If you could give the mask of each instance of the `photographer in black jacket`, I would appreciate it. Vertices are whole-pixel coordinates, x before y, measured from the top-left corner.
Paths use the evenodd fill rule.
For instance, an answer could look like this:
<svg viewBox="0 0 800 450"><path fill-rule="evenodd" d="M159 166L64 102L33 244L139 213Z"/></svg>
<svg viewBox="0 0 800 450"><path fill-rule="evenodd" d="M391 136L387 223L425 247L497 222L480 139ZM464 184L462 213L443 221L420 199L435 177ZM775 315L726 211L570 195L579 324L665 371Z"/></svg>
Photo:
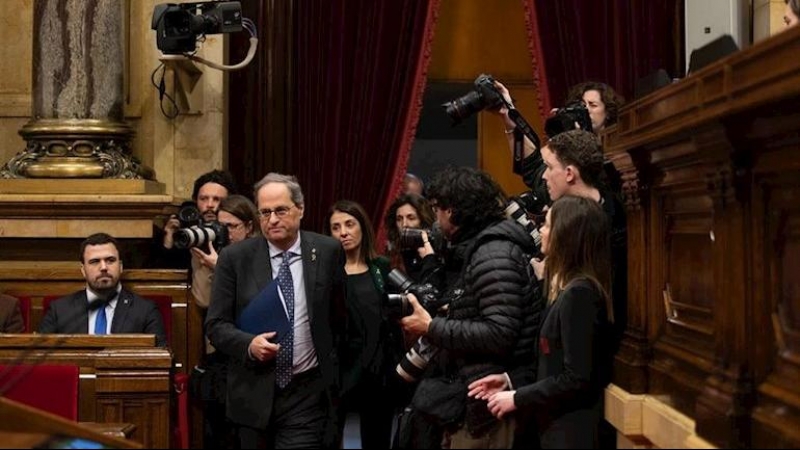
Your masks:
<svg viewBox="0 0 800 450"><path fill-rule="evenodd" d="M432 179L428 187L428 195L443 233L451 244L445 257L448 266L460 265L459 275L444 295L449 298L449 307L446 317L432 317L417 301L413 295L408 295L415 312L400 321L405 331L416 336L423 336L441 350L431 363L432 367L420 383L411 406L445 431L445 445L450 448L507 448L511 446L515 426L510 419L497 420L488 413L486 402L467 398L466 385L488 374L506 370L531 361L542 305L533 302L531 256L535 249L531 238L518 223L504 219L505 197L498 184L486 174L474 168L447 168Z"/></svg>

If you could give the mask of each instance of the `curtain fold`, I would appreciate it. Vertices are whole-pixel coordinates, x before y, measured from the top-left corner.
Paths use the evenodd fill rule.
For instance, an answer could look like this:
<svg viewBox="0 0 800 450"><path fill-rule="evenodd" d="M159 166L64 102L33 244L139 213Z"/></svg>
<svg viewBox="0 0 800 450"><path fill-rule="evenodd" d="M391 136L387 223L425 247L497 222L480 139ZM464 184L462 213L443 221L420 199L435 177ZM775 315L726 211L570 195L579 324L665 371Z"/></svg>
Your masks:
<svg viewBox="0 0 800 450"><path fill-rule="evenodd" d="M294 46L294 99L291 150L287 156L288 172L298 175L306 197L304 228L321 231L328 207L338 199L350 199L362 203L378 228L388 203L399 193L420 112L436 19L440 0L308 0L295 3Z"/></svg>
<svg viewBox="0 0 800 450"><path fill-rule="evenodd" d="M683 0L611 0L598 2L582 0L523 0L529 24L529 47L534 51L540 47L540 53L534 55L534 71L546 80L546 93L554 107L562 106L570 86L585 81L600 81L609 84L628 99L632 99L637 80L659 69L664 69L673 77L682 76Z"/></svg>

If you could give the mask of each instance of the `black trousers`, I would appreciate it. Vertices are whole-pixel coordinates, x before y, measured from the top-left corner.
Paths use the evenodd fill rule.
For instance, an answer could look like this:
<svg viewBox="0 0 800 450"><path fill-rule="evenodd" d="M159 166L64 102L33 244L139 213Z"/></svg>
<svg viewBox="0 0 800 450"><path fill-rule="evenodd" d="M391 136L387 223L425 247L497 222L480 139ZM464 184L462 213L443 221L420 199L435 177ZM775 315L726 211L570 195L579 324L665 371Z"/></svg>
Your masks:
<svg viewBox="0 0 800 450"><path fill-rule="evenodd" d="M392 399L393 395L388 389L376 376L366 375L356 387L344 396L340 413L340 436L343 436L343 431L348 413L356 413L360 420L360 436L363 449L389 449L391 442L391 435L393 418L395 410Z"/></svg>
<svg viewBox="0 0 800 450"><path fill-rule="evenodd" d="M293 449L330 447L333 424L326 386L321 376L319 369L315 368L294 377L287 387L276 391L270 424L266 430L259 430L247 427L240 427L239 434L242 449L256 448L263 449L270 448Z"/></svg>

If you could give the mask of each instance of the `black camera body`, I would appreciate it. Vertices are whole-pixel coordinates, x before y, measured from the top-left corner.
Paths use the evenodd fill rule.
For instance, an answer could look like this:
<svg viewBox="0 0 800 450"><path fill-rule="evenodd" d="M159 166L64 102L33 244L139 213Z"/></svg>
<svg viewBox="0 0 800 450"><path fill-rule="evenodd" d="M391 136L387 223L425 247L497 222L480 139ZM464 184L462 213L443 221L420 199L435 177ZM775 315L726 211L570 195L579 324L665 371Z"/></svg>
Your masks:
<svg viewBox="0 0 800 450"><path fill-rule="evenodd" d="M470 116L484 109L495 109L505 105L507 106L502 95L497 89L494 84L495 80L491 75L485 74L480 74L474 82L474 90L452 101L442 105L445 109L446 113L451 119L454 125L459 123Z"/></svg>
<svg viewBox="0 0 800 450"><path fill-rule="evenodd" d="M240 1L206 1L208 2L172 3L163 3L155 6L152 21L151 28L157 31L157 47L164 54L177 54L191 53L195 51L198 38L203 35L239 32L243 30L242 23L242 9Z"/></svg>
<svg viewBox="0 0 800 450"><path fill-rule="evenodd" d="M393 269L388 276L388 283L400 294L387 294L386 309L388 318L398 319L413 314L413 308L408 299L407 294L414 294L421 306L425 309L432 315L436 315L440 309L448 303L442 296L438 289L430 283L414 283L414 281L401 271L397 269Z"/></svg>
<svg viewBox="0 0 800 450"><path fill-rule="evenodd" d="M585 104L581 101L577 101L569 104L562 108L558 109L554 115L546 120L545 125L545 132L549 138L551 138L563 132L577 129L576 123L581 130L592 132L593 128L588 110Z"/></svg>

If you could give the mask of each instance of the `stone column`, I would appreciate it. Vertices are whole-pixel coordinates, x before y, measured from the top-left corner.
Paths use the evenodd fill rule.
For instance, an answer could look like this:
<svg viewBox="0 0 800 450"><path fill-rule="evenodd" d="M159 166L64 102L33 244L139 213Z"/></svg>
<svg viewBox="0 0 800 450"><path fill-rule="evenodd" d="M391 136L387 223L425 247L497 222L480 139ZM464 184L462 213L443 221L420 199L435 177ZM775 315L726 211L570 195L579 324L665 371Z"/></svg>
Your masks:
<svg viewBox="0 0 800 450"><path fill-rule="evenodd" d="M131 157L130 144L135 132L124 121L124 60L125 0L34 0L33 98L32 118L19 132L27 142L26 149L11 159L0 172L0 178L94 178L155 179L155 173Z"/></svg>

